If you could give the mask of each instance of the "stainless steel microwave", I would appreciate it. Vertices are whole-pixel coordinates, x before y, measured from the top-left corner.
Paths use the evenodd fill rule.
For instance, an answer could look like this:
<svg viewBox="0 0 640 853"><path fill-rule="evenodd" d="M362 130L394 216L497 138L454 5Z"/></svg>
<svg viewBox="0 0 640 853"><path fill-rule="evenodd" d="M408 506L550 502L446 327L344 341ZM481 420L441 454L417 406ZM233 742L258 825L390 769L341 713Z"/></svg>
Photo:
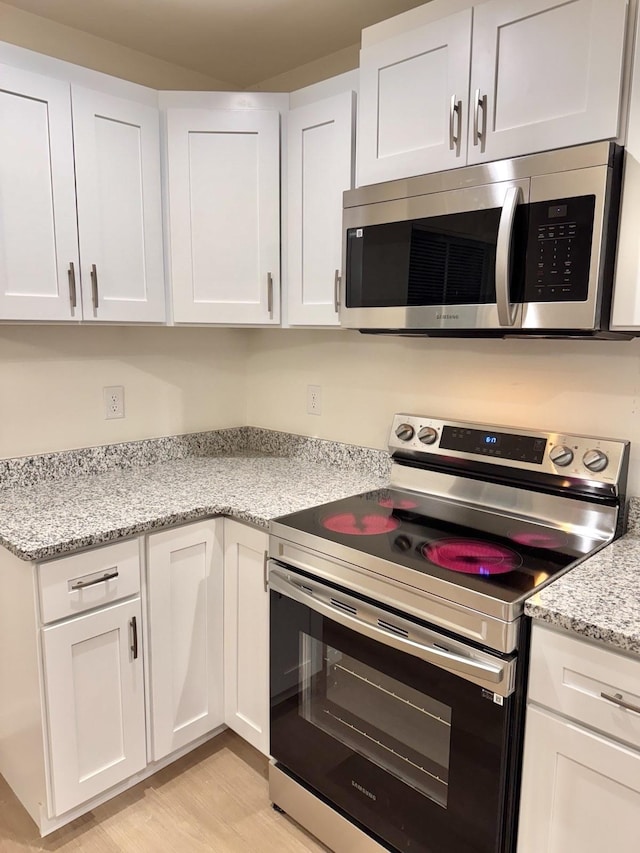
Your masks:
<svg viewBox="0 0 640 853"><path fill-rule="evenodd" d="M629 337L609 330L623 150L611 142L601 142L359 188L344 194L343 231L343 278L340 295L340 324L366 332L452 336Z"/></svg>

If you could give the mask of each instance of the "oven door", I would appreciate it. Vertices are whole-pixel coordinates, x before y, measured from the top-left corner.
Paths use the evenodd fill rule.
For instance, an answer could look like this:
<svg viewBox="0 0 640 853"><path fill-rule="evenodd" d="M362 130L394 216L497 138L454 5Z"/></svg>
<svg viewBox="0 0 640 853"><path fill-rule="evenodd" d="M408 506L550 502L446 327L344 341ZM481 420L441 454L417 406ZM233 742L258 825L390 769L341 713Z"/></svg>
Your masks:
<svg viewBox="0 0 640 853"><path fill-rule="evenodd" d="M345 208L343 217L345 282L340 314L341 325L357 329L454 331L469 330L515 330L521 326L526 234L526 215L530 181L526 178Z"/></svg>
<svg viewBox="0 0 640 853"><path fill-rule="evenodd" d="M389 849L414 853L491 853L504 850L508 818L509 753L513 737L515 659L492 656L349 593L272 561L270 575L271 621L271 753L276 763Z"/></svg>

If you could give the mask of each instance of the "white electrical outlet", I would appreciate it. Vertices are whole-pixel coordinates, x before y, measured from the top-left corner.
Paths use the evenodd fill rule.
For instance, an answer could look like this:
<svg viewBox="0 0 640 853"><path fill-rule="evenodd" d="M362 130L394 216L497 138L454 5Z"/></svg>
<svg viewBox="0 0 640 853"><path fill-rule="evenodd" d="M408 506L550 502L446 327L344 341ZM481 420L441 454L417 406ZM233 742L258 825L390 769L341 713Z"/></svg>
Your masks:
<svg viewBox="0 0 640 853"><path fill-rule="evenodd" d="M317 415L321 415L321 386L315 385L309 385L307 388L307 414Z"/></svg>
<svg viewBox="0 0 640 853"><path fill-rule="evenodd" d="M103 389L104 394L105 416L106 419L124 418L125 414L124 407L124 386L108 386Z"/></svg>

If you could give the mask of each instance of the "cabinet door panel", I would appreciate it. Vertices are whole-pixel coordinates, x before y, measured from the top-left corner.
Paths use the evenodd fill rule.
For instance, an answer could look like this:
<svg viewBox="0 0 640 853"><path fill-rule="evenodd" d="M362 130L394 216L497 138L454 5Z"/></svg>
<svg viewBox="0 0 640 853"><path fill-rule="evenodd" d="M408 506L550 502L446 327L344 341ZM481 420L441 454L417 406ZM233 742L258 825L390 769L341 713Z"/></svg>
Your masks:
<svg viewBox="0 0 640 853"><path fill-rule="evenodd" d="M223 601L221 519L191 525L148 536L148 585L153 759L158 760L214 729L223 723L222 670Z"/></svg>
<svg viewBox="0 0 640 853"><path fill-rule="evenodd" d="M268 626L269 598L264 583L264 558L268 543L267 533L227 520L225 524L225 636L224 641L225 723L265 755L269 755L269 693L268 676L269 630Z"/></svg>
<svg viewBox="0 0 640 853"><path fill-rule="evenodd" d="M471 91L486 96L486 115L480 117L486 129L485 139L476 141L470 121L469 163L479 162L615 137L618 132L627 0L507 0L492 0L474 9Z"/></svg>
<svg viewBox="0 0 640 853"><path fill-rule="evenodd" d="M132 654L134 616L139 637L141 612L140 599L136 598L47 628L42 630L46 697L48 708L50 761L55 814L60 815L146 767L146 754L142 649L140 645L137 659Z"/></svg>
<svg viewBox="0 0 640 853"><path fill-rule="evenodd" d="M342 246L342 193L353 187L355 93L348 92L290 111L288 121L288 168L289 200L288 208L289 238L288 289L289 321L290 325L337 325L336 276L340 274Z"/></svg>
<svg viewBox="0 0 640 853"><path fill-rule="evenodd" d="M0 65L1 90L0 95L0 197L2 201L0 213L0 319L49 320L66 320L81 316L81 306L73 308L68 274L70 262L78 269L78 257L69 86L65 83Z"/></svg>
<svg viewBox="0 0 640 853"><path fill-rule="evenodd" d="M72 94L84 318L105 321L164 322L165 313L160 176L159 116L157 109L73 86ZM97 292L92 286L91 273L94 264L96 268Z"/></svg>
<svg viewBox="0 0 640 853"><path fill-rule="evenodd" d="M619 853L634 853L638 850L637 817L640 812L640 754L536 708L528 707L527 714L518 849L518 853L596 853L614 848Z"/></svg>
<svg viewBox="0 0 640 853"><path fill-rule="evenodd" d="M358 184L363 185L455 167L466 163L466 121L468 109L468 86L471 43L471 10L466 10L364 49L361 53L360 76L360 101L358 127ZM460 110L456 115L453 130L459 141L453 145L450 136L451 98L462 103Z"/></svg>
<svg viewBox="0 0 640 853"><path fill-rule="evenodd" d="M167 110L172 296L175 322L246 324L279 323L280 241L279 170L279 115L276 111L248 110L244 111L172 109Z"/></svg>

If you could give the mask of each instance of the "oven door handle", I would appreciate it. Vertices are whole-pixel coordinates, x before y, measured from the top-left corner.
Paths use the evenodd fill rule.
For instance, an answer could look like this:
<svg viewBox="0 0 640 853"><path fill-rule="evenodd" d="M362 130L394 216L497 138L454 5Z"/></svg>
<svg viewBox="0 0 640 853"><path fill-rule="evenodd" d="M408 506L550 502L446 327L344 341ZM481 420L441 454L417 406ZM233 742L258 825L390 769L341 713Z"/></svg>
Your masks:
<svg viewBox="0 0 640 853"><path fill-rule="evenodd" d="M509 666L509 662L498 662L494 663L461 655L446 649L426 645L361 619L347 611L350 606L347 602L357 601L337 590L330 590L309 579L308 586L305 578L301 576L299 582L291 580L286 571L278 568L271 568L269 584L270 589L296 601L316 612L331 619L352 630L399 651L408 653L440 668L461 676L480 684L500 685L504 689L496 691L507 696L511 691L511 685L505 683L505 674ZM315 597L314 590L320 592L326 590L335 597L337 604L333 605ZM380 618L391 623L394 619L393 615L384 610L379 610ZM442 635L442 643L452 642ZM395 619L400 622L405 620Z"/></svg>

